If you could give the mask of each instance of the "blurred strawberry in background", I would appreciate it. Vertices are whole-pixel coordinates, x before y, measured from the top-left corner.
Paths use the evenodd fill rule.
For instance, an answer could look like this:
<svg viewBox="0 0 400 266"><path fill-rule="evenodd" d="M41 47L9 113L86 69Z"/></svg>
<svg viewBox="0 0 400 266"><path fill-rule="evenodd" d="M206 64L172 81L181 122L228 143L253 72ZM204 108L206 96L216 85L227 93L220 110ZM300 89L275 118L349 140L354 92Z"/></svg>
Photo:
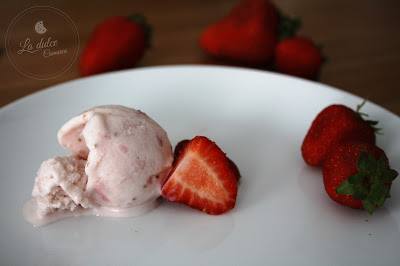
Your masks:
<svg viewBox="0 0 400 266"><path fill-rule="evenodd" d="M206 53L216 58L226 59L230 61L246 64L247 66L262 67L272 65L276 71L287 74L309 79L315 79L319 73L323 57L320 51L312 40L302 37L297 37L296 34L301 25L300 19L287 16L281 11L271 2L267 0L244 0L234 7L228 15L213 23L202 32L199 39L199 45Z"/></svg>
<svg viewBox="0 0 400 266"><path fill-rule="evenodd" d="M136 14L129 17L111 17L106 19L97 26L90 37L80 59L80 71L82 76L86 76L111 71L130 68L137 64L143 56L150 45L151 29L144 16L140 14Z"/></svg>
<svg viewBox="0 0 400 266"><path fill-rule="evenodd" d="M200 36L199 43L202 49L209 54L213 56L254 65L265 64L269 62L273 56L274 48L278 39L278 30L279 16L276 7L268 1L262 0L251 0L249 1L244 1L235 6L227 16L209 26Z"/></svg>
<svg viewBox="0 0 400 266"><path fill-rule="evenodd" d="M323 61L323 57L320 50L317 46L313 41L305 37L300 37L296 36L291 38L285 39L279 42L276 47L275 52L275 66L277 71L282 73L300 77L310 79L316 78L319 72L321 65Z"/></svg>
<svg viewBox="0 0 400 266"><path fill-rule="evenodd" d="M320 50L311 39L297 36L297 32L301 25L300 19L287 16L269 0L245 0L240 2L226 15L206 28L199 37L199 45L206 53L212 57L248 67L255 67L263 69L272 69L278 72L308 79L317 79L323 60L323 56ZM150 44L151 28L143 15L137 14L130 17L111 17L106 19L95 28L85 48L80 60L80 75L85 76L134 67L141 60Z"/></svg>

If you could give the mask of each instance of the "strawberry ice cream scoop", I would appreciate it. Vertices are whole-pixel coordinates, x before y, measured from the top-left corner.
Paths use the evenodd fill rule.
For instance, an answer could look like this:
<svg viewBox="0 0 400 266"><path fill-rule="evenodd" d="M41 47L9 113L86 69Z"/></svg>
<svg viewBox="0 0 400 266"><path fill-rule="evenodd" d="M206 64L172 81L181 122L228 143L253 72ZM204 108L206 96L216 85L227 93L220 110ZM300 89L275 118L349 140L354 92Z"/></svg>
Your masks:
<svg viewBox="0 0 400 266"><path fill-rule="evenodd" d="M165 131L153 120L143 112L121 106L100 106L89 110L67 122L59 131L58 138L61 145L87 160L85 171L88 176L86 192L93 202L101 206L116 208L127 208L149 202L160 196L161 187L170 169L173 158L171 145Z"/></svg>
<svg viewBox="0 0 400 266"><path fill-rule="evenodd" d="M167 135L161 126L144 113L138 110L116 105L107 105L93 108L69 120L58 132L59 143L74 154L69 157L57 157L44 162L39 170L32 194L34 198L25 208L25 216L28 221L36 225L41 225L70 216L89 214L109 216L132 216L145 213L156 207L157 199L161 194L161 187L170 171L173 160L172 148Z"/></svg>

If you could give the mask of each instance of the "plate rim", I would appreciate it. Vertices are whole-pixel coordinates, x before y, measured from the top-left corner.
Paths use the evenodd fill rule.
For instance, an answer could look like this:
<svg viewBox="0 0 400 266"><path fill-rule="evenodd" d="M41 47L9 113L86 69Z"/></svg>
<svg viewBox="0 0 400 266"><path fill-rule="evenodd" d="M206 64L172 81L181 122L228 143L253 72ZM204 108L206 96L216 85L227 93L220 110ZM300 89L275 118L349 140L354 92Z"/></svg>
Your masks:
<svg viewBox="0 0 400 266"><path fill-rule="evenodd" d="M301 78L289 75L266 70L249 68L245 67L237 66L202 65L202 64L176 64L172 65L144 66L128 69L115 71L84 77L80 77L52 85L26 95L7 104L0 108L0 115L10 109L15 108L19 105L35 97L40 97L40 96L51 92L69 84L78 83L87 80L103 78L127 74L131 72L136 72L160 70L181 69L192 69L213 70L217 71L222 70L257 73L263 75L269 75L275 78L292 80L296 82L309 83L315 86L320 86L325 89L341 93L348 96L356 98L360 100L367 100L367 102L377 108L383 109L383 110L400 119L400 116L380 105L370 100L361 97L355 94L333 86L316 81Z"/></svg>

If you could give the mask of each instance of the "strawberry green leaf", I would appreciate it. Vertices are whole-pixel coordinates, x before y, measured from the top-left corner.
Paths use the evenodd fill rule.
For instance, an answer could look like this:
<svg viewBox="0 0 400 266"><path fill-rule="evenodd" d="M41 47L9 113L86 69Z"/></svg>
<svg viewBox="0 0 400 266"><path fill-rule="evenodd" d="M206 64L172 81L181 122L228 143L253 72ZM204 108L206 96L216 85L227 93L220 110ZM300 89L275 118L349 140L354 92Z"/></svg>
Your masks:
<svg viewBox="0 0 400 266"><path fill-rule="evenodd" d="M281 40L289 38L295 36L297 31L301 26L301 21L299 17L293 18L286 15L281 12L279 12L279 18L280 16L279 23L279 27L278 31L279 35L279 40Z"/></svg>
<svg viewBox="0 0 400 266"><path fill-rule="evenodd" d="M357 106L356 113L362 114L359 112L364 105L365 105L366 101L365 98L362 103L358 105Z"/></svg>
<svg viewBox="0 0 400 266"><path fill-rule="evenodd" d="M368 195L368 191L367 187L360 184L361 185L357 185L357 189L356 190L352 196L353 198L358 200L362 200L366 199Z"/></svg>
<svg viewBox="0 0 400 266"><path fill-rule="evenodd" d="M390 190L390 186L386 184L383 186L385 186L384 190L385 190L384 194L384 198L389 198L390 196L389 192Z"/></svg>
<svg viewBox="0 0 400 266"><path fill-rule="evenodd" d="M369 120L367 121L370 126L374 126L378 124L379 122L380 121L373 120Z"/></svg>
<svg viewBox="0 0 400 266"><path fill-rule="evenodd" d="M388 168L388 162L385 156L382 155L379 159L377 163L377 168L384 171L385 170Z"/></svg>
<svg viewBox="0 0 400 266"><path fill-rule="evenodd" d="M361 172L369 175L370 173L370 168L369 163L370 165L369 158L367 156L365 151L364 150L360 152L357 163L357 167L360 173Z"/></svg>
<svg viewBox="0 0 400 266"><path fill-rule="evenodd" d="M377 161L375 157L372 153L369 153L368 158L368 162L366 170L367 170L366 174L369 175L373 176L376 175L377 169Z"/></svg>
<svg viewBox="0 0 400 266"><path fill-rule="evenodd" d="M141 25L143 28L146 35L148 46L149 49L151 47L152 29L146 18L143 14L137 13L128 17L128 19L133 21Z"/></svg>
<svg viewBox="0 0 400 266"><path fill-rule="evenodd" d="M367 199L374 207L377 205L382 207L385 201L389 188L387 185L383 184L373 184L372 186L371 184L371 189Z"/></svg>
<svg viewBox="0 0 400 266"><path fill-rule="evenodd" d="M355 185L353 184L358 184L362 183L362 182L364 179L365 175L362 173L360 172L356 174L349 177L348 180L349 183Z"/></svg>
<svg viewBox="0 0 400 266"><path fill-rule="evenodd" d="M368 114L360 112L361 108L365 105L366 101L365 99L361 104L357 105L356 111L355 111L354 115L359 118L364 120L363 117L368 117ZM365 120L366 123L374 130L376 134L382 134L381 132L382 128L377 128L376 125L380 122L373 120Z"/></svg>
<svg viewBox="0 0 400 266"><path fill-rule="evenodd" d="M362 201L364 209L367 210L370 215L372 215L375 205L376 204L373 204L367 199Z"/></svg>
<svg viewBox="0 0 400 266"><path fill-rule="evenodd" d="M392 169L389 169L383 173L381 180L384 183L389 183L393 181L398 175L398 172Z"/></svg>
<svg viewBox="0 0 400 266"><path fill-rule="evenodd" d="M372 165L375 170L377 162L377 161L375 157L371 152L368 156L368 160L371 165Z"/></svg>
<svg viewBox="0 0 400 266"><path fill-rule="evenodd" d="M379 159L377 163L376 175L374 177L374 182L377 183L381 182L382 183L389 183L393 181L398 175L398 172L394 170L389 168L387 157L382 155Z"/></svg>
<svg viewBox="0 0 400 266"><path fill-rule="evenodd" d="M371 201L376 202L381 198L385 196L386 194L386 185L381 183L377 183L379 184L372 184L370 187L370 191L368 197Z"/></svg>
<svg viewBox="0 0 400 266"><path fill-rule="evenodd" d="M361 112L357 112L357 116L360 118L364 117L362 116L368 117L369 115L365 113Z"/></svg>
<svg viewBox="0 0 400 266"><path fill-rule="evenodd" d="M373 182L377 183L379 182L383 182L382 179L386 172L388 167L388 161L387 161L385 156L382 155L379 159L377 163L376 172L375 171L375 176L373 176Z"/></svg>
<svg viewBox="0 0 400 266"><path fill-rule="evenodd" d="M353 194L355 192L354 187L353 185L348 182L348 180L342 182L337 188L335 192L338 194L349 195Z"/></svg>
<svg viewBox="0 0 400 266"><path fill-rule="evenodd" d="M377 202L377 204L379 207L383 207L384 203L386 199L387 198L383 197Z"/></svg>
<svg viewBox="0 0 400 266"><path fill-rule="evenodd" d="M378 204L378 205L383 203L386 195L388 191L388 186L384 184L373 184L372 186L371 184L371 189L369 193L367 198L371 204L375 205L374 206Z"/></svg>
<svg viewBox="0 0 400 266"><path fill-rule="evenodd" d="M382 128L379 128L375 126L379 123L379 121L373 120L365 120L366 123L372 128L373 128L375 133L380 135L382 134L381 132ZM368 116L367 114L366 116Z"/></svg>

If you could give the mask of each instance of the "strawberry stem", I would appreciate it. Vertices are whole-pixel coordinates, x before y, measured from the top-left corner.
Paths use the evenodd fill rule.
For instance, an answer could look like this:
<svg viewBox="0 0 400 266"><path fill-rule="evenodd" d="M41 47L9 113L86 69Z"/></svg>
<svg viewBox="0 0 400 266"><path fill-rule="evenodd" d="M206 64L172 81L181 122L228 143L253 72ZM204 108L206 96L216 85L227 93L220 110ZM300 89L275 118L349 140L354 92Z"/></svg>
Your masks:
<svg viewBox="0 0 400 266"><path fill-rule="evenodd" d="M144 31L145 32L148 45L148 49L149 48L151 47L152 29L146 18L143 14L139 13L138 13L131 15L127 18L139 24L143 27Z"/></svg>
<svg viewBox="0 0 400 266"><path fill-rule="evenodd" d="M278 27L279 40L281 40L289 38L295 36L297 31L301 28L301 21L299 17L293 17L295 18L286 15L279 11L278 10L279 14L279 29Z"/></svg>
<svg viewBox="0 0 400 266"><path fill-rule="evenodd" d="M375 133L380 135L384 133L381 132L382 128L379 128L375 126L379 123L379 121L373 120L366 120L362 117L368 117L369 115L365 113L360 112L361 108L365 105L366 101L365 98L362 103L358 105L357 106L355 113L355 116L363 120L373 129Z"/></svg>

